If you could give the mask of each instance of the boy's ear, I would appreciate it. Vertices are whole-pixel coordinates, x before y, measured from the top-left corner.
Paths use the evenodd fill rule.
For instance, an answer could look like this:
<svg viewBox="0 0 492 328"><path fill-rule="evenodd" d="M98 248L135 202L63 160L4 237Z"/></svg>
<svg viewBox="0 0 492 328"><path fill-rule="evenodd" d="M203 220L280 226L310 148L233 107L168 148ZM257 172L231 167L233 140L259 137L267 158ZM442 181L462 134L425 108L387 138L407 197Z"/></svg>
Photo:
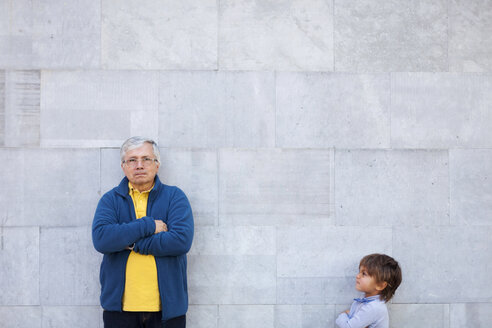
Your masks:
<svg viewBox="0 0 492 328"><path fill-rule="evenodd" d="M380 291L384 290L387 286L388 285L387 282L384 281L384 282L377 284L376 287L377 290Z"/></svg>

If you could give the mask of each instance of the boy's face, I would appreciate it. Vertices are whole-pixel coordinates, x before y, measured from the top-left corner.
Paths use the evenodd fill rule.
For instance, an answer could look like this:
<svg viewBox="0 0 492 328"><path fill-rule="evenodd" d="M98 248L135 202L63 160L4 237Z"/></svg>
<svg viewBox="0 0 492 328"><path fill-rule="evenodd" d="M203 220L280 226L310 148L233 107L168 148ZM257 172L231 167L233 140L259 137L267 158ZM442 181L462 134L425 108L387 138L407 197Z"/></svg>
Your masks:
<svg viewBox="0 0 492 328"><path fill-rule="evenodd" d="M371 276L369 274L365 267L361 266L359 269L359 273L356 276L356 288L357 290L365 293L365 297L368 297L378 295L386 287L387 283L385 282L379 283Z"/></svg>

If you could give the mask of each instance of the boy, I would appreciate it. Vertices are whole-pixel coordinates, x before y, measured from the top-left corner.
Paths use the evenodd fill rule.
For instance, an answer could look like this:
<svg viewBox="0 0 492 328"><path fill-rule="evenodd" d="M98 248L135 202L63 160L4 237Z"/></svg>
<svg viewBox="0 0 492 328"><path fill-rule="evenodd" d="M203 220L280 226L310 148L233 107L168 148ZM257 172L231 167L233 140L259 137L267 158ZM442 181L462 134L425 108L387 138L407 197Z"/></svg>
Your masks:
<svg viewBox="0 0 492 328"><path fill-rule="evenodd" d="M402 273L397 261L389 256L382 254L372 254L366 256L360 261L359 272L356 277L356 289L364 293L365 297L362 299L354 299L350 309L340 314L336 321L337 326L341 328L362 328L366 327L373 328L389 328L389 318L386 303L392 298L402 279Z"/></svg>

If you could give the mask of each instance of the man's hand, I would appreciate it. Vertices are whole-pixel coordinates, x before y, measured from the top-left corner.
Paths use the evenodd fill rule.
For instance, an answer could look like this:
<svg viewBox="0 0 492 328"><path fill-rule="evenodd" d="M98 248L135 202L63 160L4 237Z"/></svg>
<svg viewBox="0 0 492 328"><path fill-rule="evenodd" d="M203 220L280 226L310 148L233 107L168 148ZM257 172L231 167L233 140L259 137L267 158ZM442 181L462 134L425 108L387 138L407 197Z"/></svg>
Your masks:
<svg viewBox="0 0 492 328"><path fill-rule="evenodd" d="M167 225L161 220L155 220L155 226L156 226L154 234L156 234L162 232L167 232L168 230Z"/></svg>

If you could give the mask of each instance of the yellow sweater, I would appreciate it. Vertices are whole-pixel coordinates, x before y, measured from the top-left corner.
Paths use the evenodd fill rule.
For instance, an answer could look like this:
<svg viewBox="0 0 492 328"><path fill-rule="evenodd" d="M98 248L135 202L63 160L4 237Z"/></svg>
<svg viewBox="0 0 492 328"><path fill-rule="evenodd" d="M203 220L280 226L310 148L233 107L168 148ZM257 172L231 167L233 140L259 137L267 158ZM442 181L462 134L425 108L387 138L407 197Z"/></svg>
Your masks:
<svg viewBox="0 0 492 328"><path fill-rule="evenodd" d="M156 312L161 310L161 306L160 295L158 287L157 271L155 259L153 255L143 255L132 251L128 259L126 270L125 288L123 298L123 311L140 312ZM129 183L129 193L132 198L134 205L137 219L146 216L147 203L149 194L153 187L149 190L141 193L137 190Z"/></svg>

